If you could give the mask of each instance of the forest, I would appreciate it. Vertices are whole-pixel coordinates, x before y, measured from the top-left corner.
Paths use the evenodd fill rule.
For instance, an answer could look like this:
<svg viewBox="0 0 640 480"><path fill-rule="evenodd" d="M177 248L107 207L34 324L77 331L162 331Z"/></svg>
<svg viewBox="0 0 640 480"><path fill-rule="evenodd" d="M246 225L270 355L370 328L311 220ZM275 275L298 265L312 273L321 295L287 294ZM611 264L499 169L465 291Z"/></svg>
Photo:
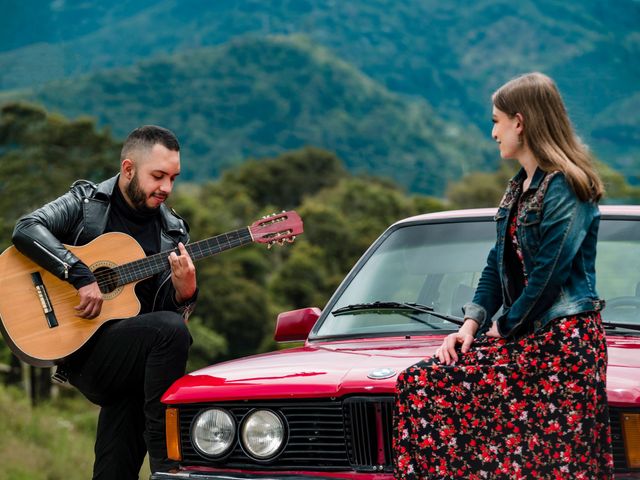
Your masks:
<svg viewBox="0 0 640 480"><path fill-rule="evenodd" d="M275 343L272 336L278 312L312 306L322 308L337 285L372 241L396 220L416 214L449 209L497 205L506 181L515 171L515 164L503 163L494 173L474 172L449 185L442 197L412 194L389 178L349 173L341 159L333 152L309 146L270 158L250 159L223 172L219 178L198 183L183 182L167 202L189 222L193 241L241 228L270 213L295 209L304 220L304 233L291 245L269 249L255 243L227 251L196 263L200 292L197 307L188 324L194 341L189 354L188 372L222 360L289 347ZM99 129L91 119L71 120L32 104L10 102L0 108L0 244L9 247L14 224L20 216L65 192L77 177L98 182L117 173L120 143L106 128ZM4 342L0 346L0 430L13 432L0 438L1 479L83 479L90 470L97 409L71 388L54 386L50 380L50 369L30 367L19 362ZM608 190L608 201L639 202L640 188L630 185L622 175L599 162Z"/></svg>

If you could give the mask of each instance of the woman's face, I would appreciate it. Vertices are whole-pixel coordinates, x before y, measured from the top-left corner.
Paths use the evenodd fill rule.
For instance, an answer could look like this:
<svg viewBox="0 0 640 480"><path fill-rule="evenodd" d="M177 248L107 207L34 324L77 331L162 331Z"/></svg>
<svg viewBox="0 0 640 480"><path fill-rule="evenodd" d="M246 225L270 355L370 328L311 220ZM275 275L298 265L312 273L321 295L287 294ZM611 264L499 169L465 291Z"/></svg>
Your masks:
<svg viewBox="0 0 640 480"><path fill-rule="evenodd" d="M498 143L500 152L501 158L506 159L512 159L516 158L523 148L523 144L520 139L520 135L522 132L522 123L518 115L510 117L504 112L493 106L492 122L493 120L492 138Z"/></svg>

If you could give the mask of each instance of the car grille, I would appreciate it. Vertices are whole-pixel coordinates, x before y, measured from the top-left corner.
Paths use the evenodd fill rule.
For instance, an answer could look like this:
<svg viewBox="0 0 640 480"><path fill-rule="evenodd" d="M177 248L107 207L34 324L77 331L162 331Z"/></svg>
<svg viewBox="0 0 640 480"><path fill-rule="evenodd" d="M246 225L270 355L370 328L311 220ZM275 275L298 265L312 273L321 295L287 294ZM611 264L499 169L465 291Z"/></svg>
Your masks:
<svg viewBox="0 0 640 480"><path fill-rule="evenodd" d="M328 471L338 471L350 468L345 440L345 429L341 401L322 401L270 402L245 402L216 404L216 407L224 408L234 416L237 426L249 412L257 408L265 408L280 412L287 421L289 434L285 450L272 462L258 462L247 456L238 442L227 457L217 461L204 457L197 452L190 441L191 424L195 416L204 409L213 407L208 404L181 406L179 411L183 462L190 465L214 465L229 468L254 468L258 467L262 470L301 469Z"/></svg>
<svg viewBox="0 0 640 480"><path fill-rule="evenodd" d="M181 444L183 455L183 463L191 465L204 465L242 469L281 470L299 469L318 471L336 471L351 469L361 472L392 472L392 421L393 397L348 397L343 400L276 401L219 403L214 406L227 409L235 418L237 425L252 409L265 408L280 412L288 424L289 436L283 452L274 460L267 462L259 462L248 457L238 442L226 458L214 460L199 454L194 448L190 440L191 423L199 412L214 405L207 404L180 405ZM629 471L627 467L620 420L621 411L640 413L640 409L622 409L611 406L610 411L614 460L617 473Z"/></svg>
<svg viewBox="0 0 640 480"><path fill-rule="evenodd" d="M344 400L344 413L348 451L350 463L355 470L369 472L392 471L392 453L391 449L392 435L393 398L387 397L354 397Z"/></svg>

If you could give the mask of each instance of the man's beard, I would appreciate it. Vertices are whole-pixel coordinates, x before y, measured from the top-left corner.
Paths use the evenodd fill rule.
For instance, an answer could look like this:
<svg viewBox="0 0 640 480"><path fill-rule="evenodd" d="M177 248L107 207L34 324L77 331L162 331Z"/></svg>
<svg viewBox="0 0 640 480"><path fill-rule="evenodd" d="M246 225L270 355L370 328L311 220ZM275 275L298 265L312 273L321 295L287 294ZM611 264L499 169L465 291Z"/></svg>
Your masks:
<svg viewBox="0 0 640 480"><path fill-rule="evenodd" d="M133 205L134 209L142 213L153 213L157 211L160 205L157 207L149 207L146 202L147 200L147 196L145 192L140 188L136 172L126 188L126 192L129 199Z"/></svg>

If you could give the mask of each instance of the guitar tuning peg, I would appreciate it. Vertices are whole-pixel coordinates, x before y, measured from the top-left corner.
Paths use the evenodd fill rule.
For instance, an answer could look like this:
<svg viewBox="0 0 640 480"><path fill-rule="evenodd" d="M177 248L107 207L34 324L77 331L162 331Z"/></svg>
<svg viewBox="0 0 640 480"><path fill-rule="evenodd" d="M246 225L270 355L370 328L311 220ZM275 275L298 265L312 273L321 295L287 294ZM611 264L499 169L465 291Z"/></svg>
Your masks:
<svg viewBox="0 0 640 480"><path fill-rule="evenodd" d="M295 237L290 238L286 239L287 242L291 244L292 243L294 243Z"/></svg>
<svg viewBox="0 0 640 480"><path fill-rule="evenodd" d="M273 244L273 242L268 242L267 244L267 248L270 249L272 248Z"/></svg>

